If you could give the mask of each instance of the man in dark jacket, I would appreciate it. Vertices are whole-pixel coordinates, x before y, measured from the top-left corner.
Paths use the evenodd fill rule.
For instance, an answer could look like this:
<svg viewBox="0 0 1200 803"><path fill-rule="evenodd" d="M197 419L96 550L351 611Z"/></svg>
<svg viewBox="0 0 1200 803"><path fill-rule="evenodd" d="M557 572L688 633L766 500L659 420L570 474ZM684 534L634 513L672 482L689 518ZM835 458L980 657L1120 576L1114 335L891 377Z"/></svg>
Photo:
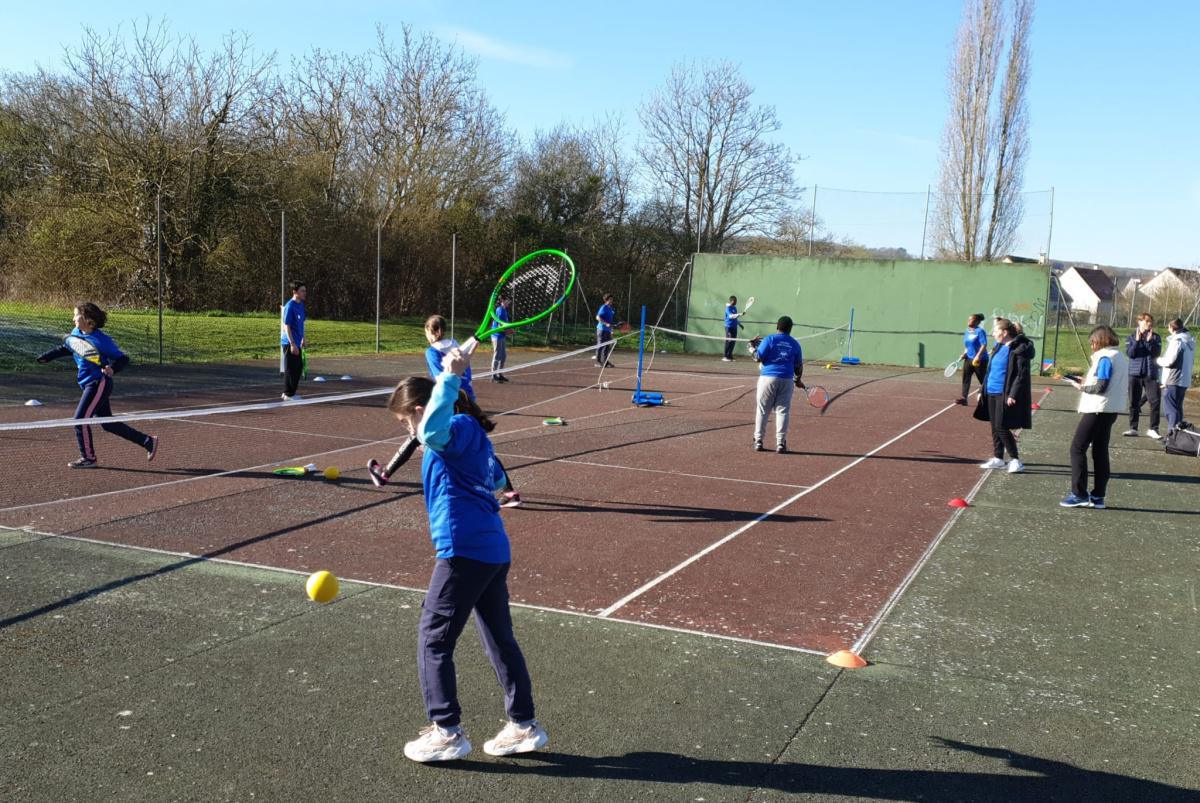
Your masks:
<svg viewBox="0 0 1200 803"><path fill-rule="evenodd" d="M1149 313L1143 313L1138 316L1136 331L1127 336L1126 353L1129 358L1129 427L1122 435L1130 437L1137 436L1140 413L1144 402L1148 400L1150 407L1150 418L1147 436L1154 439L1162 438L1158 431L1160 419L1160 400L1159 369L1155 363L1161 352L1161 338L1153 329L1154 319Z"/></svg>

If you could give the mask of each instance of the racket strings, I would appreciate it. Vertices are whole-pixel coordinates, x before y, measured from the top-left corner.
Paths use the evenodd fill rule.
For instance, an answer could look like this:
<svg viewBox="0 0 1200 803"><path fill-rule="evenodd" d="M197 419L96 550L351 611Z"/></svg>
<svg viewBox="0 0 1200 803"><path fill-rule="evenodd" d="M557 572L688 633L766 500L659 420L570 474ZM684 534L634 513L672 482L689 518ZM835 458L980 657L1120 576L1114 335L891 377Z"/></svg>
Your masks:
<svg viewBox="0 0 1200 803"><path fill-rule="evenodd" d="M563 296L567 290L569 282L569 272L565 263L554 255L544 255L526 263L513 273L502 287L501 294L510 298L512 303L511 319L515 323L528 321L543 313Z"/></svg>

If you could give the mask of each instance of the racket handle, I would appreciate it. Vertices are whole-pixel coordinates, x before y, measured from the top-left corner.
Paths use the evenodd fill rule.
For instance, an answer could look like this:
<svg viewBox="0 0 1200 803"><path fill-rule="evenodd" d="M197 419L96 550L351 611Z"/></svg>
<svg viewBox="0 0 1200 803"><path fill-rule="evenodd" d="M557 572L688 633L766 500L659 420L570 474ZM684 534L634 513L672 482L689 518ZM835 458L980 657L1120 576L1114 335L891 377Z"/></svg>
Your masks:
<svg viewBox="0 0 1200 803"><path fill-rule="evenodd" d="M460 348L460 350L463 355L470 357L476 349L479 344L478 340L472 335Z"/></svg>

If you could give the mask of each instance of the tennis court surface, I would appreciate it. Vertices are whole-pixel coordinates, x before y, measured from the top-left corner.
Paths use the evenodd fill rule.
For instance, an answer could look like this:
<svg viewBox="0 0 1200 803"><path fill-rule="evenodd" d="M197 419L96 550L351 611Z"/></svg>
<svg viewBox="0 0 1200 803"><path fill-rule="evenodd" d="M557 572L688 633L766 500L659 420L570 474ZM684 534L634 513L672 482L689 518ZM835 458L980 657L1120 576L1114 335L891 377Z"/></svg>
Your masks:
<svg viewBox="0 0 1200 803"><path fill-rule="evenodd" d="M0 495L0 546L5 578L0 624L7 718L0 735L8 766L0 790L13 799L271 799L313 793L337 799L643 799L766 800L798 795L872 799L1198 799L1200 685L1189 668L1200 654L1196 585L1197 467L1139 440L1117 444L1109 511L1060 511L1073 415L1066 392L1051 392L1022 440L1026 474L981 476L989 437L938 371L810 364L805 379L828 389L830 402L819 411L796 396L786 454L753 451L754 363L660 353L643 384L670 400L665 406L633 406L633 356L620 350L601 375L586 355L517 354L509 385L475 379L481 405L498 416L493 440L525 503L503 513L515 551L511 582L517 630L529 659L550 751L511 761L473 756L451 767L420 767L403 760L401 747L424 722L414 663L416 619L432 560L415 460L381 490L368 481L365 463L390 456L403 436L375 390L422 368L419 357L333 361L319 370L355 379L305 386L306 404L266 404L275 386L268 366L242 365L225 380L179 372L162 379L170 395L118 385L116 411L158 410L178 417L133 423L162 438L154 463L128 442L97 432L101 469L71 471L75 435L62 427L0 432L0 457L15 470ZM471 638L458 650L466 729L477 745L502 724L500 692ZM66 374L41 388L43 407L19 407L30 386L6 377L4 422L69 417L72 389ZM318 607L303 596L305 575L329 569L344 583L337 602ZM341 480L280 478L273 468L309 463L340 468ZM872 665L852 672L827 665L823 656L843 648L860 652ZM200 415L207 407L245 402L247 411ZM946 506L956 496L973 500L966 511Z"/></svg>

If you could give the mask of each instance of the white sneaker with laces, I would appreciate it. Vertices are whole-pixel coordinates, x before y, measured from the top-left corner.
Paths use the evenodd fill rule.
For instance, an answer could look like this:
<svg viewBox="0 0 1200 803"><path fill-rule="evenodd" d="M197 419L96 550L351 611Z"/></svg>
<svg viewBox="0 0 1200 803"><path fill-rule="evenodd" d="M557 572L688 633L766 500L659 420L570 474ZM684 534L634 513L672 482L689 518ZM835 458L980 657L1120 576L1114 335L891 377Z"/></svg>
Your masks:
<svg viewBox="0 0 1200 803"><path fill-rule="evenodd" d="M417 739L405 743L404 755L411 760L421 763L456 760L470 754L471 746L461 728L445 729L434 722L420 731Z"/></svg>
<svg viewBox="0 0 1200 803"><path fill-rule="evenodd" d="M1006 464L1002 459L994 457L978 465L982 469L997 469L1004 468Z"/></svg>
<svg viewBox="0 0 1200 803"><path fill-rule="evenodd" d="M484 744L485 753L495 756L502 756L535 751L545 746L548 741L548 733L534 720L523 726L510 721L505 726L495 737Z"/></svg>
<svg viewBox="0 0 1200 803"><path fill-rule="evenodd" d="M1162 435L1161 435L1154 429L1149 429L1146 433L1146 437L1157 440L1162 439Z"/></svg>
<svg viewBox="0 0 1200 803"><path fill-rule="evenodd" d="M1024 465L1020 460L1013 458L1007 465L1007 473L1012 474L1024 472Z"/></svg>

